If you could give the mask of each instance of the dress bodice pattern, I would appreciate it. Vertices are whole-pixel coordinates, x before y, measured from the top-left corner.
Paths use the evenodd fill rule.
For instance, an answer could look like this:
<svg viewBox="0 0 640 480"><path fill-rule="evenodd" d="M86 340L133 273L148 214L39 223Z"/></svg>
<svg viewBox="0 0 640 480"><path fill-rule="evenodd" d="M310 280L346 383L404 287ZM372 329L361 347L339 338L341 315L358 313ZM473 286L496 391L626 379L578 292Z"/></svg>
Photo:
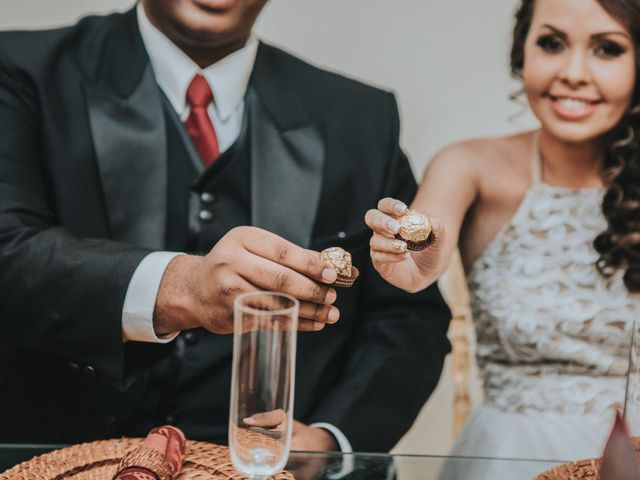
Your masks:
<svg viewBox="0 0 640 480"><path fill-rule="evenodd" d="M572 189L548 185L540 180L540 160L533 154L533 183L512 219L501 229L491 244L474 263L467 274L472 314L476 325L478 366L484 383L485 402L502 411L535 415L608 415L624 401L624 396L632 323L640 311L640 300L626 290L620 274L608 279L601 276L595 265L598 256L593 246L593 239L607 227L601 208L603 190L596 188Z"/></svg>

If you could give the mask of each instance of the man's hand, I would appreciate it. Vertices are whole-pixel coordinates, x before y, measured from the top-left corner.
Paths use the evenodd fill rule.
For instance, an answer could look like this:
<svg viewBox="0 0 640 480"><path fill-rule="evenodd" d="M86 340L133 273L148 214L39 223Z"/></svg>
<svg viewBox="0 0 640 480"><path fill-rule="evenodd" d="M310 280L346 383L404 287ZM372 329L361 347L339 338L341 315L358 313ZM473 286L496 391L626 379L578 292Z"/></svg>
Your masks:
<svg viewBox="0 0 640 480"><path fill-rule="evenodd" d="M245 292L258 290L284 293L294 296L300 301L299 330L320 330L328 323L335 323L339 317L339 310L332 306L337 296L335 289L327 286L336 280L336 272L319 259L317 252L302 248L274 234L255 227L237 227L226 234L205 257L185 255L176 257L169 264L162 279L154 311L154 329L158 335L198 327L220 334L233 332L233 302L236 296Z"/></svg>
<svg viewBox="0 0 640 480"><path fill-rule="evenodd" d="M311 427L298 421L294 420L293 424L292 435L291 450L314 451L335 451L339 448L333 435L326 430L321 428Z"/></svg>

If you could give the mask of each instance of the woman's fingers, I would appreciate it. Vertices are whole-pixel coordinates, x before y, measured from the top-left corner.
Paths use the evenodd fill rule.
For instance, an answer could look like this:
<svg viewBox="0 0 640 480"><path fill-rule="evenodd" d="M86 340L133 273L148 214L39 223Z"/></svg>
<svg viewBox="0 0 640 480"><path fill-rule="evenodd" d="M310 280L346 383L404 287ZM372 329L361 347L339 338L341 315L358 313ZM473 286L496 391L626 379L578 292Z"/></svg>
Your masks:
<svg viewBox="0 0 640 480"><path fill-rule="evenodd" d="M388 253L371 251L370 255L374 264L381 265L387 264L398 263L402 262L406 260L410 257L410 253L408 252L401 254Z"/></svg>
<svg viewBox="0 0 640 480"><path fill-rule="evenodd" d="M397 220L386 214L376 209L370 209L365 216L365 223L376 233L392 237L399 231L400 225Z"/></svg>
<svg viewBox="0 0 640 480"><path fill-rule="evenodd" d="M390 238L386 236L374 233L370 240L370 245L372 252L383 252L397 254L401 254L407 251L407 247L406 242L394 238Z"/></svg>
<svg viewBox="0 0 640 480"><path fill-rule="evenodd" d="M441 241L443 239L444 233L444 228L442 223L440 219L432 217L429 220L432 230L432 232L436 238L437 241Z"/></svg>
<svg viewBox="0 0 640 480"><path fill-rule="evenodd" d="M400 201L393 198L387 197L382 199L378 203L378 210L384 213L393 217L397 217L405 213L407 209L407 205Z"/></svg>

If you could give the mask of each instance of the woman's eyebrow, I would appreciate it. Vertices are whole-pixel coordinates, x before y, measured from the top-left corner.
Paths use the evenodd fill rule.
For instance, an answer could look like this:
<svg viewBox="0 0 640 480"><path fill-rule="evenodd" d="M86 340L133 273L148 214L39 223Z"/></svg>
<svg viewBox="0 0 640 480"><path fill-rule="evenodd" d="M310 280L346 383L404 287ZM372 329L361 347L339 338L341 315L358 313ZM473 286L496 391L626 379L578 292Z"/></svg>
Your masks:
<svg viewBox="0 0 640 480"><path fill-rule="evenodd" d="M631 40L631 38L629 34L623 31L619 31L615 30L617 31L610 31L602 32L595 34L594 34L590 37L594 39L599 39L603 37L611 36L612 35L621 36L627 39L627 40Z"/></svg>
<svg viewBox="0 0 640 480"><path fill-rule="evenodd" d="M627 32L620 30L612 30L610 31L600 32L591 35L591 39L601 39L601 38L613 35L622 36L628 40L632 40L630 36ZM564 40L567 38L567 34L563 31L556 27L550 24L543 24L541 28L546 28L552 31L556 35Z"/></svg>

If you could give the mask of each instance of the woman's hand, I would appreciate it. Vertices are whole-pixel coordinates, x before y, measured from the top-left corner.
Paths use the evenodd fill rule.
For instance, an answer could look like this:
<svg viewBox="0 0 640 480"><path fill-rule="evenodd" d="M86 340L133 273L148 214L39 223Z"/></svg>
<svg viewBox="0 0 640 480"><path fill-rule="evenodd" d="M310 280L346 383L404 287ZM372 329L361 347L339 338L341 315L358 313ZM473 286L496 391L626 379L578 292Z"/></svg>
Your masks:
<svg viewBox="0 0 640 480"><path fill-rule="evenodd" d="M365 222L374 232L370 242L370 253L373 264L378 273L389 283L408 292L415 292L425 288L438 279L443 268L442 249L445 233L440 220L433 218L429 218L434 238L433 243L424 250L417 252L409 252L405 241L394 238L400 228L398 220L407 210L407 206L401 201L391 198L384 198L378 202L378 209L370 209L365 216Z"/></svg>

